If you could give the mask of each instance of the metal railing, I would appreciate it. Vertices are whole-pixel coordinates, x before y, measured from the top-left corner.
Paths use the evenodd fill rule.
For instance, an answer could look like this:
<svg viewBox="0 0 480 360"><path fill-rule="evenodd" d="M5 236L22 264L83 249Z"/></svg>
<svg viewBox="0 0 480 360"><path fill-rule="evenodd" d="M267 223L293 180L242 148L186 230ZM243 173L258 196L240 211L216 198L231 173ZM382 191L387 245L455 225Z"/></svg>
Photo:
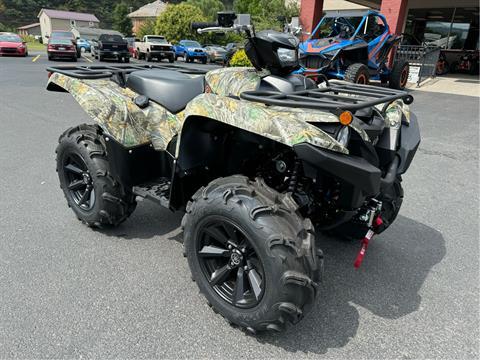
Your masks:
<svg viewBox="0 0 480 360"><path fill-rule="evenodd" d="M418 67L418 79L416 83L418 88L420 86L421 82L430 77L436 77L436 68L440 53L441 48L436 46L408 45L400 45L397 49L395 56L397 61L408 61L410 68L410 72L412 72L413 68Z"/></svg>

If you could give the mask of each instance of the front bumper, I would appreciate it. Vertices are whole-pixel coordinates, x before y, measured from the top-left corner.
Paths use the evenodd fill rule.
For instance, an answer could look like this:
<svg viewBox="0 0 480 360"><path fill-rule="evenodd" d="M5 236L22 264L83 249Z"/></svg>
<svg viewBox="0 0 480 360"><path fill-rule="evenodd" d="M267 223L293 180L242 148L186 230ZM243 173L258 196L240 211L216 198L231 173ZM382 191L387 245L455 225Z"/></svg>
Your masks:
<svg viewBox="0 0 480 360"><path fill-rule="evenodd" d="M5 56L3 55L12 56L24 56L26 53L26 48L7 48L3 47L5 48L0 48L0 55Z"/></svg>
<svg viewBox="0 0 480 360"><path fill-rule="evenodd" d="M207 58L207 53L190 52L187 52L188 57L193 58Z"/></svg>
<svg viewBox="0 0 480 360"><path fill-rule="evenodd" d="M210 55L209 57L212 62L221 62L225 61L226 57L226 55Z"/></svg>
<svg viewBox="0 0 480 360"><path fill-rule="evenodd" d="M56 57L73 58L77 56L77 54L76 50L69 50L71 51L65 50L48 50L47 53L49 57Z"/></svg>
<svg viewBox="0 0 480 360"><path fill-rule="evenodd" d="M130 58L130 52L127 50L116 51L108 50L99 50L98 53L98 55L103 57L106 58Z"/></svg>
<svg viewBox="0 0 480 360"><path fill-rule="evenodd" d="M153 57L170 58L171 58L175 57L175 52L171 51L150 51L151 56Z"/></svg>
<svg viewBox="0 0 480 360"><path fill-rule="evenodd" d="M381 170L363 158L356 156L342 154L320 148L307 143L302 143L292 146L299 159L301 159L304 165L304 169L307 176L313 178L321 177L324 173L338 179L341 183L347 185L343 192L349 196L340 197L340 202L343 208L347 209L351 209L360 207L366 197L376 195L380 192L381 176Z"/></svg>

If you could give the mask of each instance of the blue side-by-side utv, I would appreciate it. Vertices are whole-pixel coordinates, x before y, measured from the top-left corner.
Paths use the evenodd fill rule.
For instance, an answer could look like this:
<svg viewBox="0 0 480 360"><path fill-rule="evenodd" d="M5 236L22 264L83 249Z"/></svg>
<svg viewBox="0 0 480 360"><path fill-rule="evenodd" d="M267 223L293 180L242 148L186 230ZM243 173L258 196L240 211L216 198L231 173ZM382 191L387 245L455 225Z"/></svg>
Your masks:
<svg viewBox="0 0 480 360"><path fill-rule="evenodd" d="M409 70L409 64L405 61L390 61L392 51L400 41L401 37L391 33L388 25L385 16L378 12L370 10L360 11L332 11L326 13L307 40L300 45L300 56L302 60L302 66L298 73L307 74L321 74L329 78L340 79L362 84L366 84L371 80L378 80L396 89L402 89L406 86Z"/></svg>

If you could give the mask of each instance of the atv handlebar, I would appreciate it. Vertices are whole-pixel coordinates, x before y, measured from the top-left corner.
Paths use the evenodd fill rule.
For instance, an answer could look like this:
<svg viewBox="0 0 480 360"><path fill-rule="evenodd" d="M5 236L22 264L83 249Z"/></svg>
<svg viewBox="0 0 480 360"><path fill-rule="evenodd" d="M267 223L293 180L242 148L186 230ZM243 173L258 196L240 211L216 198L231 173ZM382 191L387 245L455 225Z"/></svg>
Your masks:
<svg viewBox="0 0 480 360"><path fill-rule="evenodd" d="M192 22L191 25L192 30L196 30L204 28L217 27L219 23L215 22L211 22L213 23L207 22Z"/></svg>

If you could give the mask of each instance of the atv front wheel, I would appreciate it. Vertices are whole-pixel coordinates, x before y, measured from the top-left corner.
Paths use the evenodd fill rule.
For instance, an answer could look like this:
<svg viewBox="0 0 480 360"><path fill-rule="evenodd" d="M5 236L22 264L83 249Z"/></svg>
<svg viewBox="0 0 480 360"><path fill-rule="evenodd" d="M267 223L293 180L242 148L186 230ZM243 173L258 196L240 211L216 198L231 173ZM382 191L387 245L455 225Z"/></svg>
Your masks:
<svg viewBox="0 0 480 360"><path fill-rule="evenodd" d="M351 64L346 70L345 73L344 80L355 83L360 84L368 84L369 80L369 74L368 67L363 64L359 63L353 63L355 64Z"/></svg>
<svg viewBox="0 0 480 360"><path fill-rule="evenodd" d="M402 90L406 87L408 79L409 71L409 66L408 62L405 61L401 62L396 62L394 65L390 75L389 84L390 88Z"/></svg>
<svg viewBox="0 0 480 360"><path fill-rule="evenodd" d="M260 178L253 182L242 176L231 176L212 181L209 185L198 190L187 205L187 212L182 221L184 232L184 248L193 277L210 306L230 322L253 332L265 330L281 331L287 323L296 323L302 318L313 303L317 292L317 283L320 279L322 264L321 254L316 252L314 230L310 220L304 220L297 211L297 205L289 194L282 195L270 188Z"/></svg>
<svg viewBox="0 0 480 360"><path fill-rule="evenodd" d="M76 214L79 220L92 227L99 227L103 225L116 226L128 218L134 210L136 206L135 198L132 192L111 176L106 155L105 145L100 129L96 126L83 124L69 129L60 136L56 151L57 155L57 171L62 189L68 204Z"/></svg>

